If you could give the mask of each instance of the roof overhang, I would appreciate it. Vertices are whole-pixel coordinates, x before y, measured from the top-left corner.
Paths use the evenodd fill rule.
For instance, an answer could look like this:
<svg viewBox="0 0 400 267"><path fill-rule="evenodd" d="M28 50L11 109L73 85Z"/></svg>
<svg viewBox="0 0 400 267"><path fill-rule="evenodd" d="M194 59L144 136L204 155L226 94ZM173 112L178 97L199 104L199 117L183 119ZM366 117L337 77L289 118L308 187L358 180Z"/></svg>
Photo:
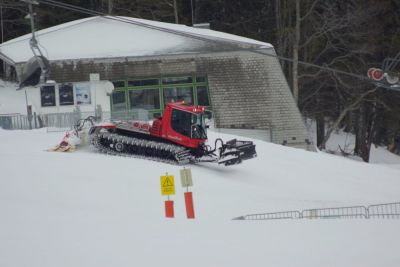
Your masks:
<svg viewBox="0 0 400 267"><path fill-rule="evenodd" d="M15 66L16 64L16 62L14 61L9 57L0 52L0 59L4 61L10 65Z"/></svg>
<svg viewBox="0 0 400 267"><path fill-rule="evenodd" d="M192 53L222 52L239 49L258 49L264 47L273 47L270 44L247 38L221 32L204 29L198 29L182 25L124 17L107 17L91 17L66 23L45 29L36 32L38 41L47 59L53 62L69 60L125 57L158 56ZM25 35L8 41L0 45L0 56L8 63L14 65L26 62L33 56L29 44L31 34Z"/></svg>

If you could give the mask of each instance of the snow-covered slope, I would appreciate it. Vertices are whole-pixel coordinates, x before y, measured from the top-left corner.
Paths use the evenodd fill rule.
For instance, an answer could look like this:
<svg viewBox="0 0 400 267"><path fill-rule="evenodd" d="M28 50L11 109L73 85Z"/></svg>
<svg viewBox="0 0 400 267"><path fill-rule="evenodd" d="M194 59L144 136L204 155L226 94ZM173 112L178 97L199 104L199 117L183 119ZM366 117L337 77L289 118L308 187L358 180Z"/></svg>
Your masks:
<svg viewBox="0 0 400 267"><path fill-rule="evenodd" d="M48 133L44 130L22 131L0 131L0 266L219 266L399 266L400 258L397 249L400 244L399 220L308 220L266 221L231 221L233 217L252 213L353 205L363 205L399 201L400 170L377 164L368 164L321 153L314 153L256 141L258 157L240 165L228 167L205 164L191 166L194 180L193 192L195 204L196 220L186 220L183 197L184 189L179 186L179 171L181 167L139 159L108 156L92 152L84 149L73 153L53 153L43 151L60 141L62 133ZM164 198L160 192L160 175L167 173L175 175L177 186L175 195L170 198L175 201L175 219L164 219ZM218 134L210 132L211 140ZM219 134L226 140L231 137Z"/></svg>

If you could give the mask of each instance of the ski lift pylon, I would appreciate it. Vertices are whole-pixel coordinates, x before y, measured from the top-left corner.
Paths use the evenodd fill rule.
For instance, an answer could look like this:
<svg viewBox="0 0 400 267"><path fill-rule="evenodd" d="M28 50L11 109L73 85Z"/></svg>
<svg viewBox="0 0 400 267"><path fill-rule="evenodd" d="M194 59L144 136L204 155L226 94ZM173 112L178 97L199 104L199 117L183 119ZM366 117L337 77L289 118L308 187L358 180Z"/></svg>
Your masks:
<svg viewBox="0 0 400 267"><path fill-rule="evenodd" d="M22 71L19 76L20 76L19 88L22 88L26 86L35 86L40 83L44 83L47 81L49 73L49 62L47 58L43 56L43 54L40 49L37 41L35 36L34 17L33 9L32 4L38 5L38 2L31 0L20 0L23 2L27 3L29 8L29 13L27 17L30 19L32 33L32 37L29 42L29 44L34 56L27 61L22 69Z"/></svg>

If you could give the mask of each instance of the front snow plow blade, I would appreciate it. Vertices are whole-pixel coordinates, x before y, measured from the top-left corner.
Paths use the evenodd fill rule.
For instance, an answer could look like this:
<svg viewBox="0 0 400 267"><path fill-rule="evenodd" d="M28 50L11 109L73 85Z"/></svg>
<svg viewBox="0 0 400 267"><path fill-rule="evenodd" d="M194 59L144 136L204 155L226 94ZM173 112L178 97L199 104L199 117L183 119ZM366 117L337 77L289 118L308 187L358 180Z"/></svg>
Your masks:
<svg viewBox="0 0 400 267"><path fill-rule="evenodd" d="M244 160L250 159L256 157L257 155L255 148L255 144L251 141L243 141L235 139L228 141L220 147L220 158L218 161L219 164L224 164L225 166L237 164L241 163Z"/></svg>

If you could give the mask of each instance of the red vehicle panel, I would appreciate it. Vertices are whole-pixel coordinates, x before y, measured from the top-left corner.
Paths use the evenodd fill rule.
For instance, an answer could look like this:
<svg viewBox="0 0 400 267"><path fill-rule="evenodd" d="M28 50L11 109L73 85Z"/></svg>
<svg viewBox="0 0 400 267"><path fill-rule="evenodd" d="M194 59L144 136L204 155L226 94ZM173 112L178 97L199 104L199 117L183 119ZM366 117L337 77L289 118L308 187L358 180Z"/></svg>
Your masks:
<svg viewBox="0 0 400 267"><path fill-rule="evenodd" d="M203 118L204 108L203 106L194 106L184 105L181 101L176 103L168 103L164 111L162 118L155 120L150 130L151 135L166 139L189 148L197 148L208 140L205 132L198 134L194 131L204 131L204 122Z"/></svg>

